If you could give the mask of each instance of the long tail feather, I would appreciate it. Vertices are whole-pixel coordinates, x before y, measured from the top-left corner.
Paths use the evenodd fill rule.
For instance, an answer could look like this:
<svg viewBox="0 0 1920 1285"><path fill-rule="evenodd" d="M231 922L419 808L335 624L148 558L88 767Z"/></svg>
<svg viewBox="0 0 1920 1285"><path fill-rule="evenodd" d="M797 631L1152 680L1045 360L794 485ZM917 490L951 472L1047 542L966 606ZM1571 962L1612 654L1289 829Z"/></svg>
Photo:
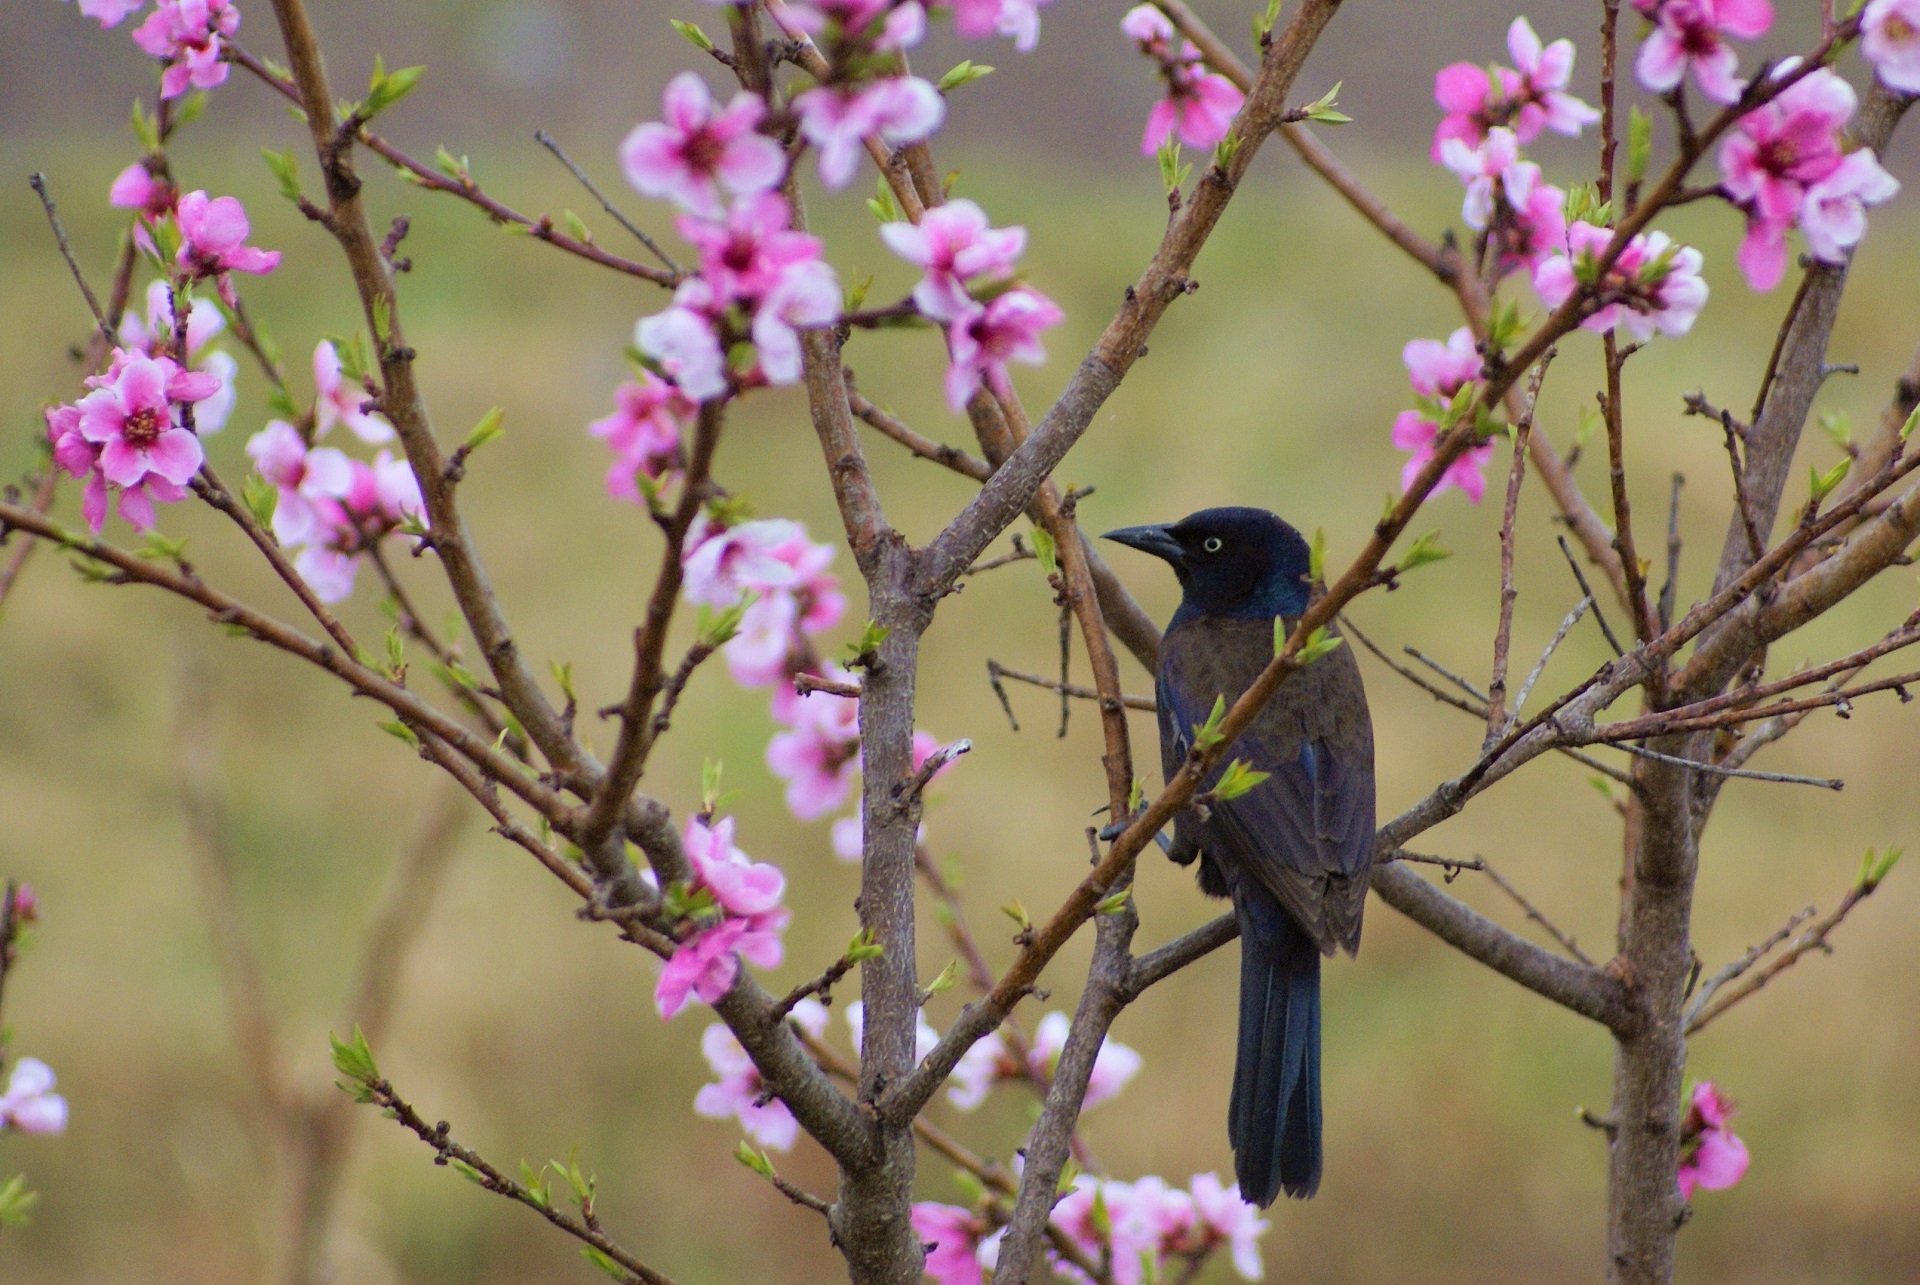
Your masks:
<svg viewBox="0 0 1920 1285"><path fill-rule="evenodd" d="M1242 1196L1264 1208L1283 1190L1291 1197L1310 1198L1318 1188L1322 1166L1320 1078L1319 951L1265 888L1243 883L1233 896L1243 938L1238 1046L1228 1128Z"/></svg>

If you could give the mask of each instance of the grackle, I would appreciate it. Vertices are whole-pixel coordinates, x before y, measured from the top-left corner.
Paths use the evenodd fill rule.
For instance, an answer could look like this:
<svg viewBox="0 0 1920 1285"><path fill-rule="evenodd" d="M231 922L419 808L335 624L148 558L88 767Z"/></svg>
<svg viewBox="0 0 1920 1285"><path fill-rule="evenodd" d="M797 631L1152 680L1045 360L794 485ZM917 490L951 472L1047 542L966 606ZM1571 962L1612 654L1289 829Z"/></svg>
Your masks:
<svg viewBox="0 0 1920 1285"><path fill-rule="evenodd" d="M1290 676L1201 784L1210 790L1232 758L1269 775L1243 795L1179 814L1168 855L1184 866L1199 858L1198 885L1209 896L1231 897L1241 933L1242 959L1238 1043L1228 1133L1242 1197L1265 1208L1283 1188L1290 1197L1311 1197L1322 1174L1319 971L1321 954L1357 950L1373 847L1375 807L1372 731L1361 675L1350 651L1342 646ZM1232 705L1274 657L1276 616L1289 630L1309 604L1310 549L1297 531L1272 513L1250 507L1205 509L1177 523L1120 529L1104 536L1166 560L1176 573L1184 595L1161 643L1156 689L1164 775L1178 772L1218 697Z"/></svg>

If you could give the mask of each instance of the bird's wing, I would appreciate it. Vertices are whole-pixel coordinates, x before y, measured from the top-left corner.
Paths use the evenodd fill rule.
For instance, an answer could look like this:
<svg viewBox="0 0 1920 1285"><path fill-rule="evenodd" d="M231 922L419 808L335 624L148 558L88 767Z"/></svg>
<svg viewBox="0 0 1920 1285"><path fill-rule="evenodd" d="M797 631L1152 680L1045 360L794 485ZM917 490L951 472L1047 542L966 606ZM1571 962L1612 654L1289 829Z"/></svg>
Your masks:
<svg viewBox="0 0 1920 1285"><path fill-rule="evenodd" d="M1212 806L1211 815L1195 836L1198 844L1231 877L1248 874L1267 887L1323 951L1357 946L1373 842L1375 813L1372 741L1358 666L1344 647L1325 656L1289 678L1263 712L1222 757L1223 764L1237 757L1270 776L1242 796ZM1193 726L1204 722L1217 695L1232 701L1255 679L1272 651L1269 622L1204 621L1210 637L1193 640L1208 645L1168 648L1159 685L1164 758L1170 774L1184 757ZM1175 753L1166 734L1170 721L1184 742ZM1210 788L1221 768L1205 784Z"/></svg>

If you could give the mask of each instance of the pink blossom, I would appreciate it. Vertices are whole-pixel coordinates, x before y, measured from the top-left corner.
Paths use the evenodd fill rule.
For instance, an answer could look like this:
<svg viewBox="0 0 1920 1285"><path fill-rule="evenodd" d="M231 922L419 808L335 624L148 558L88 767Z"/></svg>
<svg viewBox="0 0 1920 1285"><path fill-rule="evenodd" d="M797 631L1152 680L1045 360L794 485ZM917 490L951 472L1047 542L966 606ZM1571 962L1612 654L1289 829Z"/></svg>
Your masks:
<svg viewBox="0 0 1920 1285"><path fill-rule="evenodd" d="M644 195L667 199L696 214L715 219L723 213L720 186L740 195L764 191L777 185L785 168L783 151L775 140L754 131L766 112L760 99L742 90L719 111L706 83L693 72L683 72L670 81L663 95L664 122L646 122L633 128L620 147L621 162L629 182Z"/></svg>
<svg viewBox="0 0 1920 1285"><path fill-rule="evenodd" d="M1422 409L1405 411L1396 418L1392 432L1393 444L1399 449L1411 452L1402 472L1401 487L1407 491L1433 456L1440 430L1437 417L1462 389L1480 378L1483 363L1470 331L1464 327L1455 330L1444 344L1427 338L1410 341L1402 351L1412 388L1423 404ZM1460 488L1476 505L1483 498L1485 488L1484 467L1494 451L1491 443L1471 447L1455 459L1428 494L1437 496L1450 488Z"/></svg>
<svg viewBox="0 0 1920 1285"><path fill-rule="evenodd" d="M1485 229L1495 214L1497 201L1503 200L1509 209L1526 207L1540 176L1538 166L1519 160L1518 144L1514 132L1504 127L1497 127L1489 131L1480 148L1470 148L1461 139L1449 138L1442 145L1442 162L1467 184L1461 213L1464 221L1476 230Z"/></svg>
<svg viewBox="0 0 1920 1285"><path fill-rule="evenodd" d="M623 383L614 392L614 413L589 423L588 432L607 441L615 456L606 478L606 489L612 497L637 502L642 499L635 480L639 476L657 479L680 466L682 430L697 408L677 387L644 370L636 380Z"/></svg>
<svg viewBox="0 0 1920 1285"><path fill-rule="evenodd" d="M1636 340L1644 341L1657 332L1675 336L1687 333L1708 297L1708 288L1699 275L1702 259L1698 249L1676 245L1666 234L1655 231L1634 237L1602 276L1599 272L1599 257L1613 239L1612 230L1581 221L1568 230L1569 253L1546 258L1534 271L1534 287L1548 307L1557 308L1585 282L1598 305L1580 324L1586 329L1599 333L1620 325Z"/></svg>
<svg viewBox="0 0 1920 1285"><path fill-rule="evenodd" d="M110 185L109 200L114 207L137 210L150 223L172 212L178 193L171 183L150 171L144 161L137 161L124 168Z"/></svg>
<svg viewBox="0 0 1920 1285"><path fill-rule="evenodd" d="M793 29L817 36L828 31L830 23L838 27L833 36L843 49L860 48L877 54L907 49L920 43L926 32L927 10L917 0L794 0L787 7L787 22Z"/></svg>
<svg viewBox="0 0 1920 1285"><path fill-rule="evenodd" d="M1169 94L1151 109L1142 139L1141 152L1151 157L1175 132L1183 143L1201 149L1211 148L1225 138L1245 96L1231 81L1214 72L1201 72L1190 64L1170 69Z"/></svg>
<svg viewBox="0 0 1920 1285"><path fill-rule="evenodd" d="M286 422L271 421L247 443L246 451L260 473L278 492L272 520L273 533L282 545L293 546L323 537L328 528L323 503L345 497L354 475L348 458L336 449L323 447L310 449L298 431Z"/></svg>
<svg viewBox="0 0 1920 1285"><path fill-rule="evenodd" d="M1507 216L1498 225L1501 273L1533 267L1551 255L1564 249L1566 243L1565 194L1559 187L1535 181L1523 202L1510 208Z"/></svg>
<svg viewBox="0 0 1920 1285"><path fill-rule="evenodd" d="M1888 200L1899 191L1899 183L1881 167L1871 149L1863 149L1847 154L1833 170L1807 188L1799 214L1799 224L1813 257L1826 263L1840 263L1866 232L1865 207Z"/></svg>
<svg viewBox="0 0 1920 1285"><path fill-rule="evenodd" d="M97 21L102 29L109 29L116 26L130 14L142 6L147 0L78 0L78 9L81 14Z"/></svg>
<svg viewBox="0 0 1920 1285"><path fill-rule="evenodd" d="M722 396L728 389L726 360L710 312L714 304L711 287L701 278L690 278L677 289L673 304L664 311L641 319L636 325L635 344L642 353L655 360L686 397L700 403Z"/></svg>
<svg viewBox="0 0 1920 1285"><path fill-rule="evenodd" d="M75 426L81 437L100 446L99 471L106 481L122 487L137 487L150 475L178 486L192 479L205 457L198 438L179 423L173 405L203 400L218 391L218 382L212 375L184 370L169 358L151 358L117 349L108 373L88 380L94 389L77 403L79 416Z"/></svg>
<svg viewBox="0 0 1920 1285"><path fill-rule="evenodd" d="M1228 1244L1236 1272L1246 1281L1264 1280L1259 1242L1270 1224L1259 1215L1259 1209L1242 1199L1238 1186L1224 1187L1215 1174L1194 1174L1189 1188L1202 1241Z"/></svg>
<svg viewBox="0 0 1920 1285"><path fill-rule="evenodd" d="M162 97L169 100L184 94L189 87L209 89L226 81L228 68L222 57L226 42L239 26L240 13L230 0L161 0L152 14L131 34L134 41L145 53L168 62L161 79Z"/></svg>
<svg viewBox="0 0 1920 1285"><path fill-rule="evenodd" d="M961 199L927 210L921 223L893 222L880 227L881 238L897 255L925 271L912 296L924 316L942 321L952 321L974 305L967 283L974 277L1010 272L1025 247L1026 231L1022 226L993 230L980 206L969 200Z"/></svg>
<svg viewBox="0 0 1920 1285"><path fill-rule="evenodd" d="M211 198L203 191L194 191L181 196L175 212L182 239L175 266L195 277L218 277L224 298L231 294L225 275L233 270L261 276L272 271L280 261L280 252L263 250L244 244L251 230L242 202L231 196Z"/></svg>
<svg viewBox="0 0 1920 1285"><path fill-rule="evenodd" d="M23 1057L15 1065L4 1094L0 1096L0 1124L24 1132L38 1134L55 1134L65 1132L68 1120L68 1104L64 1097L52 1091L56 1082L55 1074L47 1064L35 1058Z"/></svg>
<svg viewBox="0 0 1920 1285"><path fill-rule="evenodd" d="M1049 298L1027 287L1016 287L1000 294L984 306L975 306L954 320L949 329L951 362L945 383L949 406L958 413L982 383L997 394L1010 388L1006 368L1009 360L1037 366L1046 360L1039 333L1063 321L1064 313Z"/></svg>
<svg viewBox="0 0 1920 1285"><path fill-rule="evenodd" d="M365 443L376 444L391 440L394 436L392 425L378 413L363 409L371 397L363 386L349 381L344 377L340 357L333 343L323 339L313 351L312 368L316 391L314 414L315 437L323 436L337 423L343 424Z"/></svg>
<svg viewBox="0 0 1920 1285"><path fill-rule="evenodd" d="M791 727L770 739L765 756L770 769L787 783L785 800L790 811L800 820L816 820L841 807L859 765L858 701L817 690L799 701Z"/></svg>
<svg viewBox="0 0 1920 1285"><path fill-rule="evenodd" d="M959 1110L973 1111L984 1102L992 1086L1002 1080L1019 1077L1023 1070L1012 1056L1001 1033L996 1030L972 1044L957 1062L949 1078L946 1093L949 1101ZM859 818L848 818L857 826Z"/></svg>
<svg viewBox="0 0 1920 1285"><path fill-rule="evenodd" d="M689 530L683 556L683 593L689 601L718 608L733 607L746 593L793 586L799 579L792 547L795 540L805 541L805 530L797 523L782 519L763 519L721 528L702 512Z"/></svg>
<svg viewBox="0 0 1920 1285"><path fill-rule="evenodd" d="M930 1202L919 1202L912 1205L911 1220L916 1237L928 1247L924 1264L924 1273L942 1285L980 1285L985 1278L979 1254L981 1240L991 1230L986 1220L964 1208Z"/></svg>
<svg viewBox="0 0 1920 1285"><path fill-rule="evenodd" d="M1737 100L1745 85L1737 76L1738 55L1726 42L1727 36L1749 41L1763 35L1773 23L1771 0L1635 0L1636 7L1652 18L1653 27L1636 56L1635 71L1642 85L1656 93L1673 91L1690 69L1702 93L1718 103L1731 104Z"/></svg>
<svg viewBox="0 0 1920 1285"><path fill-rule="evenodd" d="M785 592L772 592L756 598L748 606L741 619L738 630L721 650L735 683L748 688L774 686L787 680L795 666L796 649L802 642L799 627L800 608L794 596Z"/></svg>
<svg viewBox="0 0 1920 1285"><path fill-rule="evenodd" d="M701 1039L702 1053L718 1080L699 1089L693 1106L697 1115L712 1119L735 1118L749 1138L768 1151L789 1151L798 1136L798 1125L788 1107L777 1099L761 1100L767 1091L762 1077L748 1054L725 1025L716 1023L708 1027ZM818 1036L824 1031L828 1012L816 999L801 999L791 1012L793 1021L810 1035Z"/></svg>
<svg viewBox="0 0 1920 1285"><path fill-rule="evenodd" d="M337 603L351 596L360 560L360 554L325 545L309 544L300 549L294 559L295 569L320 600L327 603Z"/></svg>
<svg viewBox="0 0 1920 1285"><path fill-rule="evenodd" d="M350 459L351 478L341 502L362 532L380 534L409 521L426 523L425 504L417 480L406 458L396 458L388 450L381 450L370 464Z"/></svg>
<svg viewBox="0 0 1920 1285"><path fill-rule="evenodd" d="M710 821L697 815L689 819L684 837L685 851L699 885L711 891L719 907L729 916L750 917L771 912L779 903L785 887L784 875L776 865L754 862L733 843L735 821L729 817Z"/></svg>
<svg viewBox="0 0 1920 1285"><path fill-rule="evenodd" d="M798 115L801 134L820 151L819 170L822 182L831 188L844 187L853 176L864 138L870 134L896 145L921 141L937 130L944 118L944 101L933 85L915 76L884 76L858 89L821 85L795 97L791 106Z"/></svg>
<svg viewBox="0 0 1920 1285"><path fill-rule="evenodd" d="M975 38L997 35L1012 37L1019 52L1030 52L1037 44L1040 22L1038 10L1052 0L954 0L955 30L964 37Z"/></svg>
<svg viewBox="0 0 1920 1285"><path fill-rule="evenodd" d="M1446 113L1435 133L1430 154L1436 163L1443 163L1443 146L1448 139L1458 139L1471 149L1481 146L1492 128L1509 127L1521 144L1530 142L1546 129L1576 137L1585 126L1598 120L1597 110L1567 92L1576 52L1571 41L1563 38L1544 46L1528 20L1520 16L1508 27L1508 49L1517 67L1481 67L1465 62L1448 65L1435 76L1435 99Z"/></svg>
<svg viewBox="0 0 1920 1285"><path fill-rule="evenodd" d="M803 373L798 331L830 325L840 316L841 292L832 267L817 258L790 264L758 303L751 328L761 372L770 385L797 384Z"/></svg>
<svg viewBox="0 0 1920 1285"><path fill-rule="evenodd" d="M1403 492L1410 489L1415 479L1432 458L1439 433L1438 423L1416 411L1404 411L1397 416L1392 431L1392 440L1395 447L1412 453L1403 467L1401 481ZM1436 496L1451 488L1459 488L1476 505L1483 499L1486 485L1484 470L1493 453L1493 445L1489 443L1466 449L1449 465L1428 495Z"/></svg>
<svg viewBox="0 0 1920 1285"><path fill-rule="evenodd" d="M1480 378L1484 364L1470 330L1463 326L1455 330L1444 343L1429 339L1416 339L1408 342L1403 349L1403 360L1413 389L1419 396L1449 400L1466 384Z"/></svg>
<svg viewBox="0 0 1920 1285"><path fill-rule="evenodd" d="M740 957L764 969L778 966L784 954L780 936L790 917L788 910L780 909L748 919L730 917L709 928L698 929L678 946L663 968L655 993L656 1005L663 1019L671 1019L693 995L710 1005L723 997L735 982Z"/></svg>
<svg viewBox="0 0 1920 1285"><path fill-rule="evenodd" d="M1861 16L1861 53L1873 66L1880 80L1891 88L1910 94L1920 94L1920 0L1869 0Z"/></svg>
<svg viewBox="0 0 1920 1285"><path fill-rule="evenodd" d="M18 923L32 923L38 920L38 899L34 888L29 884L23 883L16 885L13 894L11 912L13 919Z"/></svg>
<svg viewBox="0 0 1920 1285"><path fill-rule="evenodd" d="M1696 1189L1721 1190L1735 1186L1749 1168L1749 1155L1745 1143L1730 1130L1729 1122L1734 1111L1732 1103L1721 1097L1713 1083L1703 1081L1695 1086L1688 1114L1683 1126L1681 1144L1682 1154L1677 1173L1677 1180L1683 1200L1690 1200Z"/></svg>
<svg viewBox="0 0 1920 1285"><path fill-rule="evenodd" d="M194 429L203 439L223 429L236 402L237 363L230 354L220 351L202 352L206 345L225 328L225 320L211 302L197 299L190 304L186 329L186 356L192 368L212 376L218 383L218 389L195 405ZM157 280L149 284L145 320L130 311L123 315L117 331L118 342L125 348L141 350L154 357L174 356L173 290L169 282Z"/></svg>
<svg viewBox="0 0 1920 1285"><path fill-rule="evenodd" d="M1169 57L1178 33L1169 18L1157 6L1143 3L1128 11L1121 21L1121 31L1139 45L1142 53L1159 58Z"/></svg>
<svg viewBox="0 0 1920 1285"><path fill-rule="evenodd" d="M1109 1038L1103 1041L1090 1075L1082 1108L1090 1108L1116 1095L1137 1074L1142 1062L1141 1056L1133 1049ZM1057 1011L1045 1015L1037 1026L1029 1051L1029 1063L1032 1069L1051 1080L1071 1029L1071 1021L1066 1013Z"/></svg>
<svg viewBox="0 0 1920 1285"><path fill-rule="evenodd" d="M1073 1189L1056 1203L1051 1223L1095 1260L1104 1260L1110 1255L1113 1285L1140 1285L1156 1276L1160 1258L1162 1225L1166 1211L1161 1208L1157 1190L1140 1193L1144 1198L1136 1200L1136 1185L1114 1180L1101 1181L1083 1173L1074 1182ZM1087 1281L1085 1274L1057 1257L1052 1264L1060 1274L1076 1281Z"/></svg>
<svg viewBox="0 0 1920 1285"><path fill-rule="evenodd" d="M103 447L87 439L80 431L81 412L77 405L51 407L46 413L48 435L56 465L72 476L85 479L82 497L82 517L96 535L104 526L111 498L115 498L119 514L138 531L150 530L155 523L154 502L178 502L186 497L187 489L153 473L131 488L111 487L98 466Z"/></svg>
<svg viewBox="0 0 1920 1285"><path fill-rule="evenodd" d="M861 814L857 809L855 814L835 820L831 828L830 841L836 857L847 862L860 862L864 855L864 832ZM916 773L941 745L938 739L923 730L915 730L912 742L912 768ZM791 702L784 705L776 703L775 710L776 717L790 717L795 704ZM952 768L954 760L949 760L938 769L931 779L937 780ZM916 830L916 843L924 842L926 834L924 821ZM828 672L846 675L836 667ZM802 698L794 696L794 703Z"/></svg>

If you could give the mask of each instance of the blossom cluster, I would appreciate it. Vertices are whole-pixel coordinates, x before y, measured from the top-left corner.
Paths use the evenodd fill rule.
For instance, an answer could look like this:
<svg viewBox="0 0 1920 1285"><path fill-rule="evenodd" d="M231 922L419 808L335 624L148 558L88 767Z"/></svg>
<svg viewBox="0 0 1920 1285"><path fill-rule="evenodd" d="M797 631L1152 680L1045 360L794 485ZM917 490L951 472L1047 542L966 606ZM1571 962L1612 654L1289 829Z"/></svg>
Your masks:
<svg viewBox="0 0 1920 1285"><path fill-rule="evenodd" d="M1432 339L1411 340L1403 349L1403 358L1419 407L1399 413L1393 426L1392 437L1395 447L1411 453L1402 471L1401 486L1406 491L1432 456L1450 405L1461 390L1479 382L1484 364L1469 330L1465 326L1454 331L1444 344ZM1435 496L1450 488L1459 488L1476 505L1483 498L1485 487L1484 468L1494 449L1490 442L1470 448L1455 459L1429 493Z"/></svg>
<svg viewBox="0 0 1920 1285"><path fill-rule="evenodd" d="M47 432L56 466L73 477L84 478L82 516L95 534L103 528L111 494L122 517L139 530L151 529L155 520L154 503L180 501L205 458L201 442L186 422L186 407L216 397L222 385L214 374L186 369L169 356L149 356L143 351L114 348L106 371L84 380L90 391L75 403L58 405L45 411Z"/></svg>
<svg viewBox="0 0 1920 1285"><path fill-rule="evenodd" d="M1137 45L1141 53L1157 62L1167 93L1150 111L1140 145L1143 155L1153 156L1170 137L1177 136L1182 143L1198 148L1210 148L1224 139L1245 98L1241 91L1221 74L1205 70L1200 49L1180 36L1165 13L1151 4L1139 4L1121 19L1121 31Z"/></svg>
<svg viewBox="0 0 1920 1285"><path fill-rule="evenodd" d="M191 88L210 89L223 83L229 73L224 51L240 24L240 12L232 0L160 0L156 7L132 33L133 42L144 52L162 62L161 95L164 100L178 98ZM78 0L78 10L105 29L115 27L146 4L146 0Z"/></svg>
<svg viewBox="0 0 1920 1285"><path fill-rule="evenodd" d="M1154 1175L1131 1182L1081 1175L1055 1206L1051 1223L1090 1259L1109 1266L1113 1285L1136 1285L1166 1279L1167 1265L1193 1261L1224 1248L1242 1280L1263 1280L1259 1240L1269 1226L1254 1207L1241 1200L1237 1186L1225 1186L1214 1173L1195 1174L1186 1190L1174 1187ZM911 1210L915 1233L929 1246L924 1273L944 1285L982 1285L997 1259L1002 1234L986 1217L966 1208L921 1201ZM1053 1269L1066 1279L1083 1282L1091 1279L1066 1259L1054 1254Z"/></svg>
<svg viewBox="0 0 1920 1285"><path fill-rule="evenodd" d="M736 979L740 957L762 968L777 967L783 956L782 934L791 916L781 904L786 880L777 866L753 861L733 843L733 819L697 816L689 819L682 843L693 874L688 884L670 889L668 912L679 922L678 944L664 966L654 994L661 1017L671 1019L692 996L712 1005L725 995Z"/></svg>
<svg viewBox="0 0 1920 1285"><path fill-rule="evenodd" d="M366 444L380 444L393 439L393 426L368 407L364 388L345 373L335 344L322 340L315 348L312 365L316 394L309 433L283 420L272 420L249 440L246 450L260 476L275 489L271 527L278 542L295 551L295 567L324 602L338 602L351 594L360 562L373 545L396 530L426 525L425 505L417 479L407 461L384 449L370 462L351 457L336 448L313 445L339 423Z"/></svg>
<svg viewBox="0 0 1920 1285"><path fill-rule="evenodd" d="M1745 1143L1731 1131L1729 1123L1734 1111L1733 1103L1721 1096L1713 1082L1703 1081L1694 1086L1681 1137L1681 1158L1676 1175L1681 1197L1690 1201L1695 1189L1722 1190L1737 1185L1749 1167L1749 1154Z"/></svg>
<svg viewBox="0 0 1920 1285"><path fill-rule="evenodd" d="M1017 1058L1000 1031L994 1031L971 1046L954 1067L947 1089L948 1100L960 1110L973 1110L985 1101L990 1089L998 1083L1036 1080L1050 1084L1072 1024L1066 1013L1057 1011L1046 1014L1037 1025L1024 1062ZM1097 1053L1081 1108L1088 1109L1115 1096L1131 1081L1143 1062L1139 1053L1118 1041L1106 1039Z"/></svg>

